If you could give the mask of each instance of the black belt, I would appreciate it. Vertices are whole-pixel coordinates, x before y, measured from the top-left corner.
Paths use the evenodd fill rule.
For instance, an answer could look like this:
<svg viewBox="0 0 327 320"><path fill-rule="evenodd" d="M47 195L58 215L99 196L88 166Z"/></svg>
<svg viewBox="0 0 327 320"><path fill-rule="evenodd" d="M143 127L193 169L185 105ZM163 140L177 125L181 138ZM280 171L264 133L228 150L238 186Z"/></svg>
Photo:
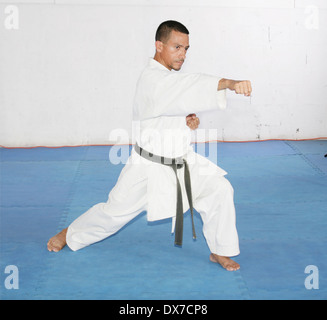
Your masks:
<svg viewBox="0 0 327 320"><path fill-rule="evenodd" d="M177 185L177 198L176 211L175 234L175 245L182 246L183 236L183 206L181 186L177 174L177 169L185 167L184 171L184 175L185 187L187 195L191 213L192 223L193 239L197 239L196 238L193 215L193 206L191 188L191 184L189 168L186 160L181 157L177 158L168 158L156 155L149 152L140 147L136 143L135 150L138 154L146 159L154 162L172 167L175 173Z"/></svg>

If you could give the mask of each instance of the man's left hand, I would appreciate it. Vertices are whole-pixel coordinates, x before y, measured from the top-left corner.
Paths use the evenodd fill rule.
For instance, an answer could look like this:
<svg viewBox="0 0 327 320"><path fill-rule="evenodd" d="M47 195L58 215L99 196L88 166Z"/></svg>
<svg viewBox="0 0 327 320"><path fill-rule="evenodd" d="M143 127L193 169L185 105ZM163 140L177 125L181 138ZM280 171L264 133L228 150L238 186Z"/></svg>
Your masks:
<svg viewBox="0 0 327 320"><path fill-rule="evenodd" d="M246 96L251 96L252 90L251 82L248 80L232 80L223 78L222 80L221 78L218 84L218 90L228 89L234 91L235 91L236 94L242 94Z"/></svg>
<svg viewBox="0 0 327 320"><path fill-rule="evenodd" d="M234 87L235 93L240 94L244 94L246 96L251 96L252 89L251 84L252 83L248 80L244 80L246 81L235 81L234 83Z"/></svg>

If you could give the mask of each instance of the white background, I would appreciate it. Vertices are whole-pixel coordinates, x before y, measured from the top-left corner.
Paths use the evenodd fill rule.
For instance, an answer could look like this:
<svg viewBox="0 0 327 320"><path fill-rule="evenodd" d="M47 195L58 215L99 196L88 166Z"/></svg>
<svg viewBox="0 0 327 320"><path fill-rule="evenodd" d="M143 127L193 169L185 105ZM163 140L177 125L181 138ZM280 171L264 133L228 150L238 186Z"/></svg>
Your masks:
<svg viewBox="0 0 327 320"><path fill-rule="evenodd" d="M190 31L190 49L182 71L206 73L232 79L248 79L252 81L253 95L251 99L228 92L228 108L224 111L215 111L199 114L201 122L200 129L207 128L207 134L198 135L199 140L239 141L273 139L307 139L327 136L327 1L291 0L133 0L64 0L0 1L0 146L10 147L82 145L116 143L113 129L122 129L126 134L119 142L132 142L132 109L134 92L137 80L149 57L154 57L154 36L158 25L165 20L171 19L181 21ZM19 13L19 29L8 29L8 5L15 5Z"/></svg>

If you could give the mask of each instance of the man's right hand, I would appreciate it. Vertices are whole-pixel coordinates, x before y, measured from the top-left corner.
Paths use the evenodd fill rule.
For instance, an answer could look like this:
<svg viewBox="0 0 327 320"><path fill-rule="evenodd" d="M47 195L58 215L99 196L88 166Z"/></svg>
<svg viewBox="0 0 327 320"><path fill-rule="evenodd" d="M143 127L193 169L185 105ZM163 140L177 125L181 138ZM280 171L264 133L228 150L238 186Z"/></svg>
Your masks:
<svg viewBox="0 0 327 320"><path fill-rule="evenodd" d="M188 127L192 130L196 130L198 128L200 121L198 117L196 117L196 114L189 114L186 118L186 123Z"/></svg>

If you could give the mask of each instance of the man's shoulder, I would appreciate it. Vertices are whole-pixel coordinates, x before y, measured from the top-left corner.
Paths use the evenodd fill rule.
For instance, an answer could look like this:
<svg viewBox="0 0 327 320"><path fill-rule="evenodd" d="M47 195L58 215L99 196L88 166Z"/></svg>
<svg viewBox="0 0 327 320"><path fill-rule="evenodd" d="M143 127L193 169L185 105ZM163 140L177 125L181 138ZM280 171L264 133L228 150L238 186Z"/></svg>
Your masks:
<svg viewBox="0 0 327 320"><path fill-rule="evenodd" d="M169 73L168 69L167 71L160 69L154 67L150 65L147 65L143 70L140 75L139 78L139 82L149 82L154 84L154 83L162 78L165 74Z"/></svg>

